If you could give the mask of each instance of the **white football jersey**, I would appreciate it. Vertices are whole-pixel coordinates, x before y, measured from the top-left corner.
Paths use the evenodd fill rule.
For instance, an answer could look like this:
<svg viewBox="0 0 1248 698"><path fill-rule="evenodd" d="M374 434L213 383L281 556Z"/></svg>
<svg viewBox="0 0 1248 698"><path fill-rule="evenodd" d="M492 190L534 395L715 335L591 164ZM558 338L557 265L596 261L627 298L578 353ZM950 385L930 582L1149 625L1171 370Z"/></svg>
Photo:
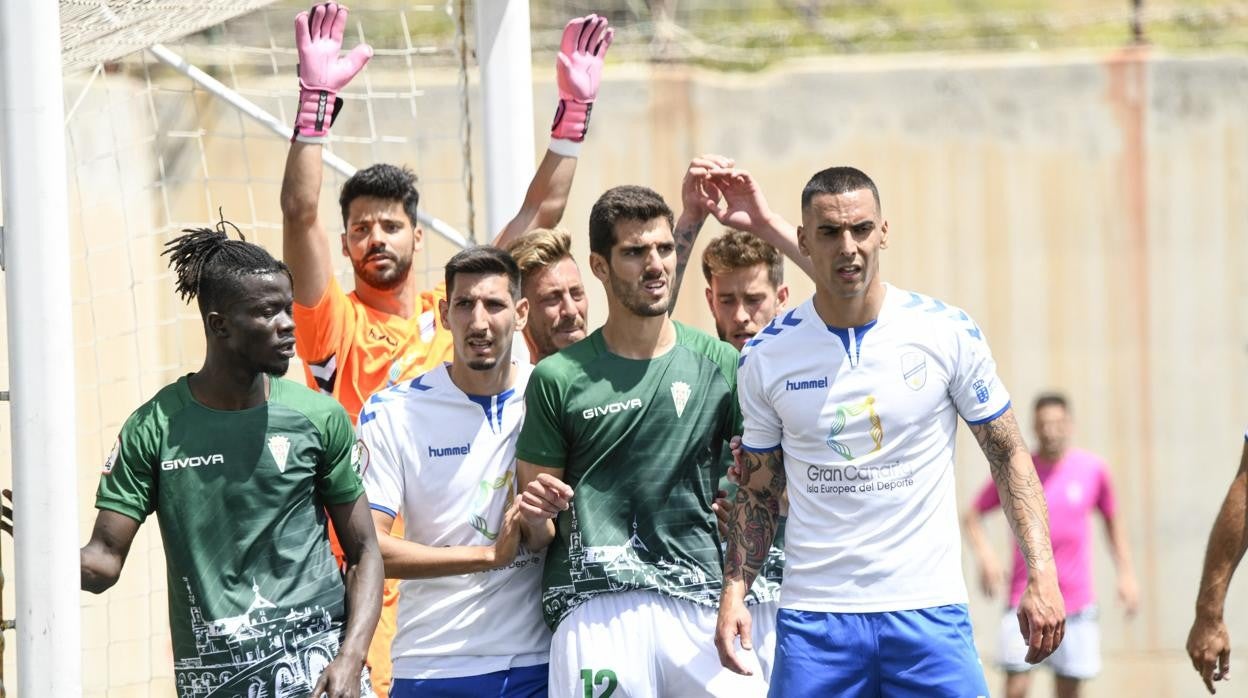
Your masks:
<svg viewBox="0 0 1248 698"><path fill-rule="evenodd" d="M446 363L417 378L376 393L363 408L358 425L360 465L370 507L404 519L404 539L429 546L492 546L503 516L515 495L515 446L525 412L524 392L532 367L518 362L514 388L493 396L467 395L453 384ZM396 635L392 644L395 678L448 678L477 675L547 662L550 634L542 619L540 601L543 557L522 548L512 565L480 573L401 581Z"/></svg>
<svg viewBox="0 0 1248 698"><path fill-rule="evenodd" d="M879 318L860 328L835 328L824 324L810 300L776 319L745 346L739 367L738 390L744 421L743 446L756 452L782 447L790 504L785 543L786 562L781 595L781 607L822 612L879 612L905 610L968 602L962 571L953 464L957 416L975 425L996 419L1009 407L1009 395L997 377L995 365L980 329L965 312L929 297L888 286Z"/></svg>

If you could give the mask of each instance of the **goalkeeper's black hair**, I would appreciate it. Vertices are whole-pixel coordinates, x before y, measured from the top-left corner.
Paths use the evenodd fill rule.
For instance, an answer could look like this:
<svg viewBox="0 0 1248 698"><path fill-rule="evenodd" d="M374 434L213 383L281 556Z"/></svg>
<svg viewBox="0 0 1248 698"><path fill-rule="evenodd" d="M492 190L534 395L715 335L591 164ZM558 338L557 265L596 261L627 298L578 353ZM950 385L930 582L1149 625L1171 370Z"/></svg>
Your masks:
<svg viewBox="0 0 1248 698"><path fill-rule="evenodd" d="M220 308L246 291L240 283L244 276L280 273L290 278L290 271L286 264L276 259L260 246L246 241L238 227L222 218L213 228L183 229L184 234L168 242L162 255L169 255L169 265L175 270L176 278L175 290L184 301L197 300L201 315ZM230 239L227 228L233 228L239 239Z"/></svg>
<svg viewBox="0 0 1248 698"><path fill-rule="evenodd" d="M416 186L417 177L409 168L380 163L358 171L343 184L339 199L344 228L347 226L350 203L359 196L368 196L386 200L397 200L401 202L412 227L416 228L419 196Z"/></svg>

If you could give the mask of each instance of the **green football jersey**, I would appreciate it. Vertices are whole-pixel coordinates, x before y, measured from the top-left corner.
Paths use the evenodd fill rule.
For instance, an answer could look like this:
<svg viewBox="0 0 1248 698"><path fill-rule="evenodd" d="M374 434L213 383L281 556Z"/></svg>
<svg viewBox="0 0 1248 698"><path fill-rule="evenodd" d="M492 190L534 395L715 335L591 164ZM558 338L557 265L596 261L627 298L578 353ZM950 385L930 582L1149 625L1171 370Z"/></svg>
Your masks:
<svg viewBox="0 0 1248 698"><path fill-rule="evenodd" d="M128 418L104 467L96 499L97 508L116 512L141 522L154 511L159 522L167 564L168 608L178 695L303 695L312 689L312 681L337 653L345 615L345 587L328 544L324 505L351 502L364 492L352 462L355 438L347 413L334 400L293 382L271 377L269 400L263 405L240 411L216 411L195 401L184 377L164 388Z"/></svg>
<svg viewBox="0 0 1248 698"><path fill-rule="evenodd" d="M677 322L675 347L659 357L648 360L626 359L608 352L601 330L537 364L526 389L526 417L517 445L517 458L539 466L563 469L563 479L575 490L571 508L557 517L557 534L548 551L543 576L543 612L552 629L576 606L599 593L645 589L715 607L722 584L720 542L711 505L723 469L721 455L729 438L741 428L735 391L738 354L731 346Z"/></svg>

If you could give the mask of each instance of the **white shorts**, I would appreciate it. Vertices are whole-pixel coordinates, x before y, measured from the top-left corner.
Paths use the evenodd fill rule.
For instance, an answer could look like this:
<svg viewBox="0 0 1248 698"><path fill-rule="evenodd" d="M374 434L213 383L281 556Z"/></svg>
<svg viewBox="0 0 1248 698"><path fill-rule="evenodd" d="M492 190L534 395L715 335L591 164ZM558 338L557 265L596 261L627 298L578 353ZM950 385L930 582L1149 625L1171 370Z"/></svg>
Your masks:
<svg viewBox="0 0 1248 698"><path fill-rule="evenodd" d="M1002 618L999 641L999 663L1002 669L1010 673L1023 673L1041 665L1048 666L1059 676L1072 679L1085 680L1093 678L1100 672L1101 667L1099 626L1096 607L1090 606L1067 617L1064 638L1056 651L1038 665L1028 664L1025 660L1027 645L1020 632L1016 613L1017 609L1008 610Z"/></svg>
<svg viewBox="0 0 1248 698"><path fill-rule="evenodd" d="M762 698L768 691L755 653L736 649L747 665L756 668L752 676L737 675L720 665L714 642L717 610L647 590L598 594L576 608L564 618L554 632L550 652L549 698L655 698L712 696L726 698ZM774 646L774 615L766 625L771 626Z"/></svg>

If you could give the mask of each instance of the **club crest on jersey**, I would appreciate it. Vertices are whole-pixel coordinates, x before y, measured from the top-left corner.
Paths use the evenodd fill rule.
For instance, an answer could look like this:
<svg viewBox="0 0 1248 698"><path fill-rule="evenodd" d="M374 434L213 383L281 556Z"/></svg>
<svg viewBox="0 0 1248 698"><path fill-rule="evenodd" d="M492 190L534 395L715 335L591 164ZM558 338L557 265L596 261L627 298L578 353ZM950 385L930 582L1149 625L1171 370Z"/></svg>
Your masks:
<svg viewBox="0 0 1248 698"><path fill-rule="evenodd" d="M268 449L274 460L280 472L284 473L290 448L290 442L287 437L280 435L274 435L269 438L267 443Z"/></svg>
<svg viewBox="0 0 1248 698"><path fill-rule="evenodd" d="M679 381L671 383L670 390L678 418L681 417L691 394L691 390L689 384Z"/></svg>
<svg viewBox="0 0 1248 698"><path fill-rule="evenodd" d="M924 387L926 380L926 356L920 352L906 352L901 357L901 366L903 378L910 389L917 391Z"/></svg>
<svg viewBox="0 0 1248 698"><path fill-rule="evenodd" d="M983 404L988 402L990 398L989 390L984 380L978 379L973 383L973 387L978 404Z"/></svg>
<svg viewBox="0 0 1248 698"><path fill-rule="evenodd" d="M106 475L110 474L115 465L119 455L120 443L120 439L118 438L112 450L106 460L102 468L102 473Z"/></svg>

